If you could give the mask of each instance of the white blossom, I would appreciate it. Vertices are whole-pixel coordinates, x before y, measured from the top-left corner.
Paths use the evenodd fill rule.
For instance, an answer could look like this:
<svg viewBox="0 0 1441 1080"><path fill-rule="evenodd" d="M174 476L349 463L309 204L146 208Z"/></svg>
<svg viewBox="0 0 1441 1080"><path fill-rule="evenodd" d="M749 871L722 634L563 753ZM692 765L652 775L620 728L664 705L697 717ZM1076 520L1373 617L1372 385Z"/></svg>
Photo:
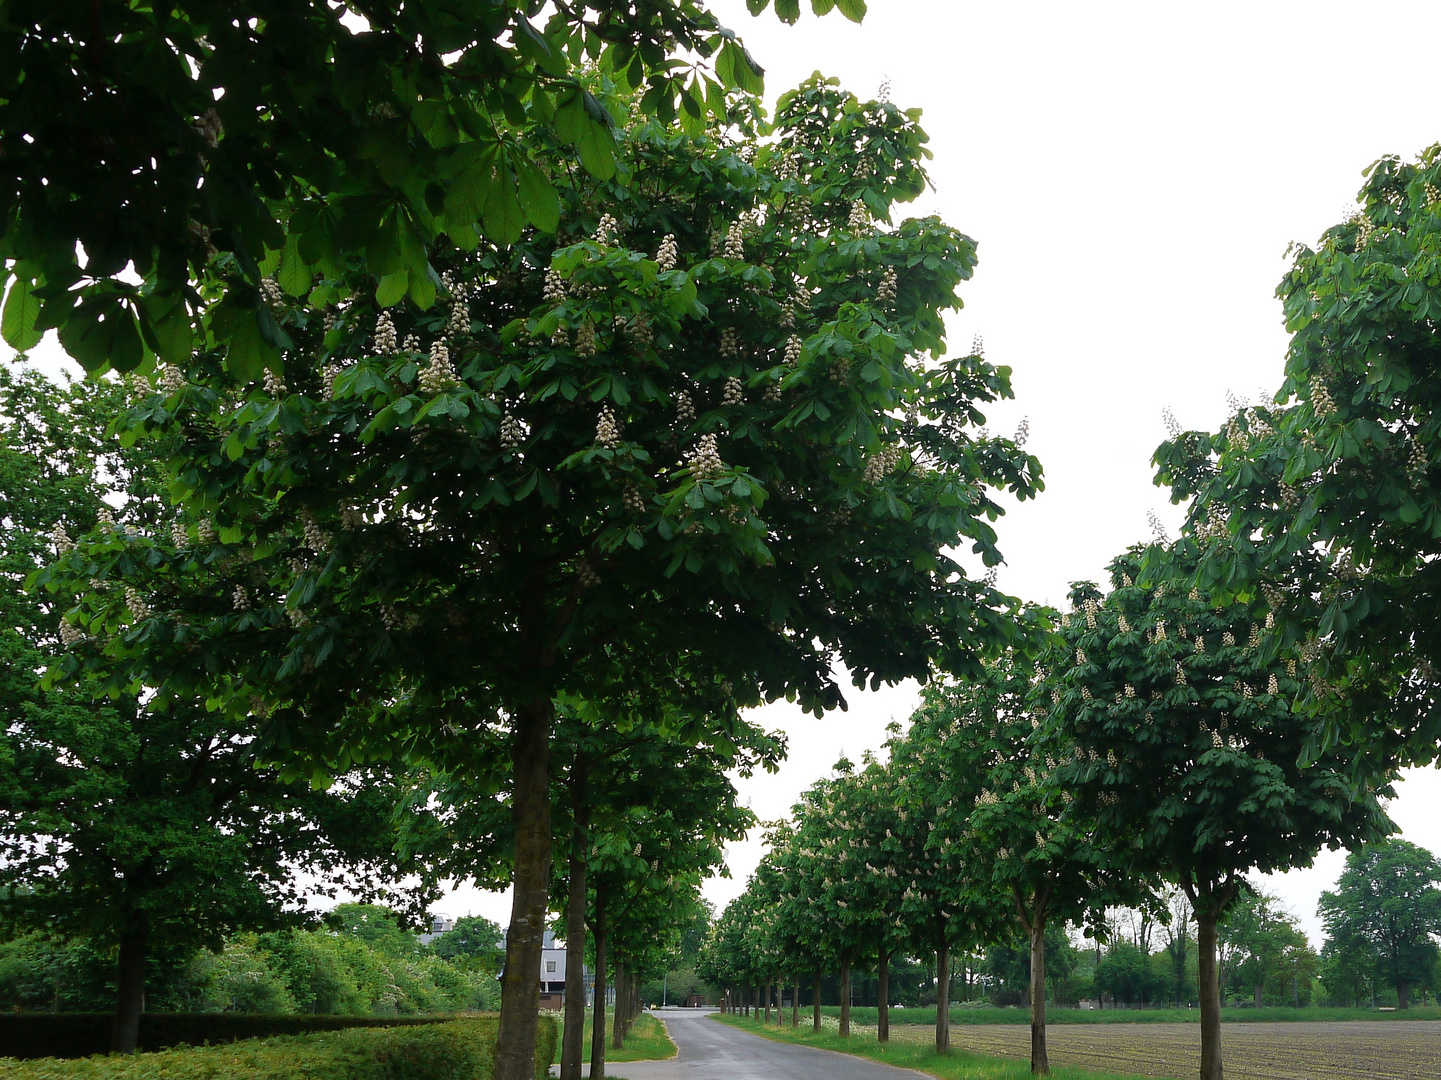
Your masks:
<svg viewBox="0 0 1441 1080"><path fill-rule="evenodd" d="M619 446L621 433L621 425L610 405L602 406L598 416L596 427L596 444L604 448L614 450Z"/></svg>
<svg viewBox="0 0 1441 1080"><path fill-rule="evenodd" d="M662 239L657 252L656 261L661 272L666 272L674 269L678 259L678 251L675 236L668 233Z"/></svg>
<svg viewBox="0 0 1441 1080"><path fill-rule="evenodd" d="M707 479L717 475L725 468L718 451L715 433L709 433L702 436L694 449L688 452L687 459L693 477L697 479Z"/></svg>
<svg viewBox="0 0 1441 1080"><path fill-rule="evenodd" d="M432 346L429 363L420 373L418 383L420 392L426 396L433 397L456 385L457 381L456 373L450 358L448 346L443 339Z"/></svg>
<svg viewBox="0 0 1441 1080"><path fill-rule="evenodd" d="M584 357L594 356L597 350L597 343L595 325L587 319L582 321L575 334L574 350L577 356Z"/></svg>
<svg viewBox="0 0 1441 1080"><path fill-rule="evenodd" d="M373 338L373 346L377 355L386 356L395 354L398 350L398 337L389 311L382 311L377 320Z"/></svg>

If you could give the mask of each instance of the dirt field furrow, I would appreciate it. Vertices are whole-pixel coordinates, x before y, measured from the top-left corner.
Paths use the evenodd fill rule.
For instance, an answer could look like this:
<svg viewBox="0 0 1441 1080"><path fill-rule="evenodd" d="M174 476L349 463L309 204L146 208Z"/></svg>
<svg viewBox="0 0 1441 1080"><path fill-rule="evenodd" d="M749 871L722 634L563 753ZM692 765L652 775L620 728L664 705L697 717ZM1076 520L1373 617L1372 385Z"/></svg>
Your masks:
<svg viewBox="0 0 1441 1080"><path fill-rule="evenodd" d="M1223 1025L1222 1041L1227 1080L1437 1080L1441 1075L1441 1021L1359 1021L1323 1023L1236 1023ZM1053 1025L1047 1030L1051 1065L1072 1065L1157 1077L1189 1078L1199 1071L1199 1031L1195 1024L1146 1023L1093 1025ZM1026 1059L1029 1054L1029 1028L1021 1025L953 1026L952 1046L991 1055ZM908 1026L892 1028L894 1037L923 1042L933 1039L933 1028Z"/></svg>

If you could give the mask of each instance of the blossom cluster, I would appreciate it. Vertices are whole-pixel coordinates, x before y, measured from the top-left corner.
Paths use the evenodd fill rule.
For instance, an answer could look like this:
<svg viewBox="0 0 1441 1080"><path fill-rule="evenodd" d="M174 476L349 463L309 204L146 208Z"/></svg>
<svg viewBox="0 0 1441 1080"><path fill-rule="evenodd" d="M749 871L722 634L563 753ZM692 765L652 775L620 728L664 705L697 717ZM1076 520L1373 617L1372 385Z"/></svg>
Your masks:
<svg viewBox="0 0 1441 1080"><path fill-rule="evenodd" d="M449 355L449 348L442 339L432 346L429 363L421 372L419 378L419 389L422 394L433 397L456 385L457 376Z"/></svg>
<svg viewBox="0 0 1441 1080"><path fill-rule="evenodd" d="M668 233L662 239L657 252L656 261L661 272L666 272L675 269L678 259L678 249L674 235Z"/></svg>
<svg viewBox="0 0 1441 1080"><path fill-rule="evenodd" d="M596 443L603 448L613 450L620 445L621 425L610 405L602 406L598 416L596 430Z"/></svg>
<svg viewBox="0 0 1441 1080"><path fill-rule="evenodd" d="M707 479L717 475L723 470L724 465L718 451L716 434L708 433L701 437L695 448L688 452L687 459L693 476L697 479Z"/></svg>

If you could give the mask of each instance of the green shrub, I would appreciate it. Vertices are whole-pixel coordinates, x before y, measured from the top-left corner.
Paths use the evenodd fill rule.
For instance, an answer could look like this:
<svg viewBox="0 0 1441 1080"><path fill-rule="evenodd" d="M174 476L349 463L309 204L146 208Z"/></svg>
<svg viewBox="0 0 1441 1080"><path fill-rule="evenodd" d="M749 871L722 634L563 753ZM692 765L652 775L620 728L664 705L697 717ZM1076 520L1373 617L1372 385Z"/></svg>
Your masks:
<svg viewBox="0 0 1441 1080"><path fill-rule="evenodd" d="M487 1080L492 1075L498 1022L494 1016L379 1029L356 1028L305 1035L243 1040L219 1046L179 1048L152 1053L68 1059L45 1058L22 1062L0 1060L0 1074L8 1080L292 1080L298 1076L311 1080ZM542 1021L542 1042L554 1042L554 1022ZM537 1066L537 1078L546 1075L546 1066Z"/></svg>
<svg viewBox="0 0 1441 1080"><path fill-rule="evenodd" d="M139 1045L142 1051L157 1051L184 1044L192 1046L229 1043L238 1040L313 1033L355 1027L384 1027L437 1023L437 1017L359 1017L347 1016L145 1013L141 1018ZM111 1013L0 1013L0 1058L77 1058L107 1052L113 1018Z"/></svg>

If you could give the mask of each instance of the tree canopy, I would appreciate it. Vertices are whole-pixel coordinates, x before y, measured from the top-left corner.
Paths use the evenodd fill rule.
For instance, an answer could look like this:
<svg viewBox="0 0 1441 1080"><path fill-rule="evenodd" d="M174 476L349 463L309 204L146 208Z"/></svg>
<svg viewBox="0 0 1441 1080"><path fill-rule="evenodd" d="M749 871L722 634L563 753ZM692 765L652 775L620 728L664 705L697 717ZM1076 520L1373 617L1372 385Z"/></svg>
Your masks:
<svg viewBox="0 0 1441 1080"><path fill-rule="evenodd" d="M264 744L320 771L367 754L471 745L454 732L510 731L515 782L517 896L528 921L510 928L509 948L537 948L550 850L546 769L555 700L564 692L617 709L632 703L628 686L680 681L711 712L790 695L814 711L842 703L834 661L868 684L966 667L1020 632L1009 599L966 575L946 551L964 543L996 563L994 488L1027 497L1039 489L1039 463L1011 440L977 435L981 404L1009 395L1009 372L977 355L945 360L942 316L974 265L974 243L930 217L884 226L893 206L922 190L924 138L914 113L856 99L818 77L781 99L771 136L761 144L753 103L731 111L738 127L697 138L641 117L624 130L616 180L571 173L541 114L528 114L529 132L562 196L560 230L435 256L448 295L441 311L407 303L381 311L362 274L333 279L301 305L275 286L267 302L294 342L280 373L247 384L208 353L166 373L125 422L129 436L157 439L187 535L97 536L44 583L78 599L79 626L117 625L102 641L103 660L177 686L220 687L230 710L257 694L269 702ZM89 587L90 579L123 580L145 598L144 618ZM73 667L102 663L96 651L80 649Z"/></svg>
<svg viewBox="0 0 1441 1080"><path fill-rule="evenodd" d="M1275 625L1274 614L1259 615L1247 603L1218 601L1195 583L1200 555L1195 541L1185 539L1172 546L1135 547L1111 562L1109 590L1085 581L1072 588L1073 613L1066 615L1035 700L1045 714L1040 736L1058 762L1054 780L1072 797L1074 814L1113 842L1136 870L1158 874L1183 888L1196 915L1201 966L1202 1077L1211 1080L1221 1075L1216 929L1252 868L1264 872L1308 865L1322 847L1350 846L1383 836L1393 828L1377 798L1389 794L1397 763L1386 746L1341 747L1326 738L1328 718L1297 706L1309 673L1306 652Z"/></svg>
<svg viewBox="0 0 1441 1080"><path fill-rule="evenodd" d="M1369 960L1379 976L1395 986L1399 1008L1410 1008L1410 989L1435 984L1441 931L1441 860L1425 849L1397 837L1363 846L1350 854L1335 890L1322 893L1320 912L1327 933L1340 951L1353 953L1358 960Z"/></svg>
<svg viewBox="0 0 1441 1080"><path fill-rule="evenodd" d="M1329 712L1337 736L1363 744L1381 739L1404 744L1414 761L1430 762L1441 746L1441 710L1436 705L1435 671L1440 659L1437 553L1441 551L1441 418L1441 384L1436 377L1435 284L1441 271L1441 147L1431 146L1415 163L1385 156L1369 169L1356 212L1324 233L1318 245L1295 245L1291 268L1278 287L1290 333L1284 382L1272 401L1235 409L1222 432L1180 432L1157 451L1158 478L1172 488L1173 500L1189 500L1192 533L1225 535L1228 543L1211 545L1198 569L1203 586L1223 599L1271 593L1277 617L1316 640L1318 671L1331 686L1346 693L1357 707Z"/></svg>
<svg viewBox="0 0 1441 1080"><path fill-rule="evenodd" d="M0 26L0 254L10 286L4 309L4 337L22 351L55 327L66 350L88 369L148 367L156 354L175 364L219 343L234 373L249 378L293 341L262 299L269 252L283 253L285 285L303 291L313 267L335 277L354 259L380 282L378 294L430 308L441 285L430 256L442 239L469 250L482 241L512 244L527 226L554 232L561 208L552 176L533 154L524 119L532 116L567 159L603 179L617 174L616 121L580 78L589 69L636 91L641 109L694 128L724 109L727 89L761 90L762 69L702 0L584 0L546 5L542 0L505 0L479 7L442 0L370 0L342 5L277 0L86 3L7 3ZM811 0L814 11L863 17L865 0ZM780 0L776 14L793 23L797 0ZM202 285L218 272L226 281L220 295Z"/></svg>
<svg viewBox="0 0 1441 1080"><path fill-rule="evenodd" d="M308 917L305 893L343 882L354 891L377 890L396 875L389 824L396 793L383 774L348 769L328 791L284 781L276 767L257 768L251 728L193 698L126 682L100 702L87 680L45 688L40 677L77 632L48 598L23 592L25 576L73 547L67 535L101 521L111 537L157 527L161 508L151 463L132 453L117 453L103 435L107 417L123 406L124 390L107 381L56 385L29 368L0 368L0 567L8 586L0 595L0 690L0 915L14 926L77 936L120 948L116 1049L133 1049L148 951L213 947L238 930L260 930L293 924Z"/></svg>

